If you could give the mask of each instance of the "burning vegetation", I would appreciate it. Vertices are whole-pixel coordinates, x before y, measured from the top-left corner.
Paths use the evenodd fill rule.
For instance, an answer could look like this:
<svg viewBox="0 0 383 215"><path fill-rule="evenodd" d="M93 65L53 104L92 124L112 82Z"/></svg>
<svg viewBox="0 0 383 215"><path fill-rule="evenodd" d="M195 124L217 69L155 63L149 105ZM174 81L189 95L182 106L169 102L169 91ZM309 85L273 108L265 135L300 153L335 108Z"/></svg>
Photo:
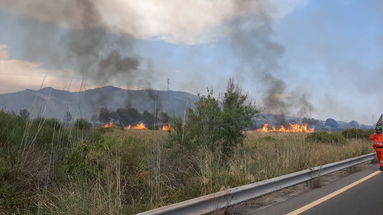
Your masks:
<svg viewBox="0 0 383 215"><path fill-rule="evenodd" d="M290 133L312 133L316 130L313 128L308 128L308 124L298 125L300 124L292 124L291 122L287 128L283 125L278 129L277 129L273 126L270 127L268 123L265 123L261 129L258 129L255 131L260 132L271 132Z"/></svg>
<svg viewBox="0 0 383 215"><path fill-rule="evenodd" d="M115 125L111 122L106 124L102 126L100 127L102 128L110 128L114 126Z"/></svg>
<svg viewBox="0 0 383 215"><path fill-rule="evenodd" d="M129 130L144 130L148 129L144 123L138 123L140 124L133 125L129 125L125 127L124 128L124 129Z"/></svg>
<svg viewBox="0 0 383 215"><path fill-rule="evenodd" d="M145 110L143 113L139 112L136 108L119 108L115 111L110 111L106 108L101 108L99 114L98 118L100 122L105 123L105 125L100 127L104 128L113 127L109 124L115 123L114 126L121 127L125 130L162 130L167 131L171 129L169 122L169 117L167 113L161 112L153 114Z"/></svg>
<svg viewBox="0 0 383 215"><path fill-rule="evenodd" d="M170 131L171 128L169 124L165 124L162 126L162 130L165 131Z"/></svg>
<svg viewBox="0 0 383 215"><path fill-rule="evenodd" d="M149 129L145 124L141 122L141 123L133 125L129 125L124 127L125 130L147 130ZM161 129L159 130L166 131L170 131L171 129L171 128L170 124L166 123L167 124L163 124ZM115 127L115 124L112 122L106 124L102 126L100 127L102 128L108 128Z"/></svg>
<svg viewBox="0 0 383 215"><path fill-rule="evenodd" d="M147 130L148 128L144 123L140 123L135 125L131 126L133 125L129 125L125 127L124 128L124 129L129 130ZM171 126L168 124L163 124L161 129L159 129L163 131L167 131L171 130Z"/></svg>

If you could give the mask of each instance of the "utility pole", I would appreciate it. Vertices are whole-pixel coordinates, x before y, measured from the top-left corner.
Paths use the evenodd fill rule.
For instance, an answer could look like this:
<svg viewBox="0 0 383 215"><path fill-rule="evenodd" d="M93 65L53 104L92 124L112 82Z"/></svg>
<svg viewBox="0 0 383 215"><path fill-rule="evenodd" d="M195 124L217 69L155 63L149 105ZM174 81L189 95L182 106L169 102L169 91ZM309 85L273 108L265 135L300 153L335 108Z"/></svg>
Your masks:
<svg viewBox="0 0 383 215"><path fill-rule="evenodd" d="M168 77L167 82L167 91L171 90L170 89L170 79Z"/></svg>

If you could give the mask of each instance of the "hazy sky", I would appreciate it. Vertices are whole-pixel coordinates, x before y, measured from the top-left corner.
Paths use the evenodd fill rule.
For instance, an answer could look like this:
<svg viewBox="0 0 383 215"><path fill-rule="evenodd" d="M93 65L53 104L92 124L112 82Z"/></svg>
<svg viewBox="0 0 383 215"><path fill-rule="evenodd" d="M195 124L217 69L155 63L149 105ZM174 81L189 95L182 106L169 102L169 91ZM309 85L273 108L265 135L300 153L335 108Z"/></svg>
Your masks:
<svg viewBox="0 0 383 215"><path fill-rule="evenodd" d="M0 0L0 93L13 92L28 88L37 90L41 85L74 91L105 85L114 85L119 87L135 89L142 88L166 89L168 77L171 89L205 94L207 86L213 88L217 94L224 91L228 78L233 77L260 107L266 102L265 98L270 91L281 98L292 114L298 113L303 103L310 103L304 115L324 119L331 117L346 121L356 120L370 124L383 112L383 0L241 0L141 0L89 0L68 0L46 1L40 0Z"/></svg>

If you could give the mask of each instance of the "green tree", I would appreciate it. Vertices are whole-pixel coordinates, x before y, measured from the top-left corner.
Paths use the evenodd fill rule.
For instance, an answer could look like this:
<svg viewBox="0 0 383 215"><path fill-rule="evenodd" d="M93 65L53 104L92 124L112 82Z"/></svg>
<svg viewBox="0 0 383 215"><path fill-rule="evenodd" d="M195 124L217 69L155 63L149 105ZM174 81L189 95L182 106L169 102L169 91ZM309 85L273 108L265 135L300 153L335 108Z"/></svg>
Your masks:
<svg viewBox="0 0 383 215"><path fill-rule="evenodd" d="M331 130L335 130L338 129L339 125L337 121L331 118L328 118L325 122L325 126L328 127L330 127Z"/></svg>
<svg viewBox="0 0 383 215"><path fill-rule="evenodd" d="M237 144L242 144L245 137L244 130L251 125L251 121L254 116L258 111L252 103L247 103L248 99L248 95L243 93L239 86L235 84L233 79L230 79L227 86L226 92L225 92L222 104L223 105L221 117L220 134L223 140L222 154L225 159L232 157L233 149Z"/></svg>
<svg viewBox="0 0 383 215"><path fill-rule="evenodd" d="M103 123L107 123L110 122L110 113L108 109L106 108L101 108L99 114L99 121Z"/></svg>
<svg viewBox="0 0 383 215"><path fill-rule="evenodd" d="M142 120L145 125L149 127L155 126L154 125L155 119L154 115L149 112L145 110L142 115Z"/></svg>
<svg viewBox="0 0 383 215"><path fill-rule="evenodd" d="M85 130L90 129L92 125L85 119L81 118L79 120L78 118L75 122L74 127L79 129L81 130Z"/></svg>
<svg viewBox="0 0 383 215"><path fill-rule="evenodd" d="M222 151L222 156L224 160L230 159L236 146L243 143L245 136L244 130L250 126L252 117L257 113L257 111L254 105L248 101L248 97L231 79L228 83L226 92L221 103L215 98L214 98L212 90L208 90L208 94L205 96L200 96L199 100L195 103L195 109L188 109L187 120L185 126L181 128L182 132L177 131L178 128L176 126L176 139L187 145L194 146L206 146L213 151L220 147Z"/></svg>
<svg viewBox="0 0 383 215"><path fill-rule="evenodd" d="M118 113L116 112L110 112L109 115L109 119L115 121L119 121L120 119L120 117Z"/></svg>
<svg viewBox="0 0 383 215"><path fill-rule="evenodd" d="M71 122L72 120L72 116L70 112L68 111L67 111L64 116L64 122L67 124Z"/></svg>
<svg viewBox="0 0 383 215"><path fill-rule="evenodd" d="M117 109L117 113L119 117L120 121L123 125L129 125L138 124L141 120L141 114L134 108L119 108L121 109Z"/></svg>
<svg viewBox="0 0 383 215"><path fill-rule="evenodd" d="M19 115L24 119L29 119L30 115L29 111L26 109L22 109L19 111Z"/></svg>
<svg viewBox="0 0 383 215"><path fill-rule="evenodd" d="M159 118L159 120L163 123L169 123L169 119L170 119L169 115L167 113L161 112Z"/></svg>
<svg viewBox="0 0 383 215"><path fill-rule="evenodd" d="M213 91L208 89L208 94L205 96L200 96L199 100L195 104L195 109L189 109L187 114L188 118L185 127L186 134L184 133L188 139L182 138L180 139L185 140L194 145L202 145L206 146L212 150L216 148L221 137L221 132L220 132L222 124L221 121L221 109L218 100L213 97Z"/></svg>

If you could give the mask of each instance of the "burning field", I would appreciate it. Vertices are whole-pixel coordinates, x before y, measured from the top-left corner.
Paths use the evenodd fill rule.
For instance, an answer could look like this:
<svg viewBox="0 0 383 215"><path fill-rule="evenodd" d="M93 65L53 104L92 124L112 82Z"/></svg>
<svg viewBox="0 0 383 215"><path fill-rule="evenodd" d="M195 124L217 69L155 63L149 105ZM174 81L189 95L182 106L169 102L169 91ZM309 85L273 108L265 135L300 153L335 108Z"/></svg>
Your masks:
<svg viewBox="0 0 383 215"><path fill-rule="evenodd" d="M170 125L170 124L167 123L162 125L163 126L158 129L149 129L143 122L133 125L128 125L122 128L125 130L155 130L170 131L172 129ZM121 127L111 122L106 124L105 124L99 128L104 128Z"/></svg>
<svg viewBox="0 0 383 215"><path fill-rule="evenodd" d="M144 130L148 129L144 123L138 123L140 124L133 125L129 125L123 128L126 130Z"/></svg>
<svg viewBox="0 0 383 215"><path fill-rule="evenodd" d="M281 125L279 129L278 129L273 126L271 126L267 123L265 123L262 128L255 130L258 132L262 132L267 133L271 132L288 133L312 133L316 130L314 128L310 128L309 129L308 124L299 125L301 124L294 124L290 123L288 127L286 127L283 125Z"/></svg>
<svg viewBox="0 0 383 215"><path fill-rule="evenodd" d="M313 133L315 130L315 128L309 128L308 124L301 124L303 125L297 124L289 123L289 125L285 127L286 126L282 125L278 128L274 126L267 123L265 123L262 128L256 130L256 132L263 133L272 133L270 132L277 133ZM158 129L149 129L148 126L141 122L137 124L133 125L128 125L122 128L125 130L156 130L169 131L172 129L170 125L170 124L167 123L162 125L163 126ZM120 127L115 124L111 122L101 126L101 128L105 128Z"/></svg>

